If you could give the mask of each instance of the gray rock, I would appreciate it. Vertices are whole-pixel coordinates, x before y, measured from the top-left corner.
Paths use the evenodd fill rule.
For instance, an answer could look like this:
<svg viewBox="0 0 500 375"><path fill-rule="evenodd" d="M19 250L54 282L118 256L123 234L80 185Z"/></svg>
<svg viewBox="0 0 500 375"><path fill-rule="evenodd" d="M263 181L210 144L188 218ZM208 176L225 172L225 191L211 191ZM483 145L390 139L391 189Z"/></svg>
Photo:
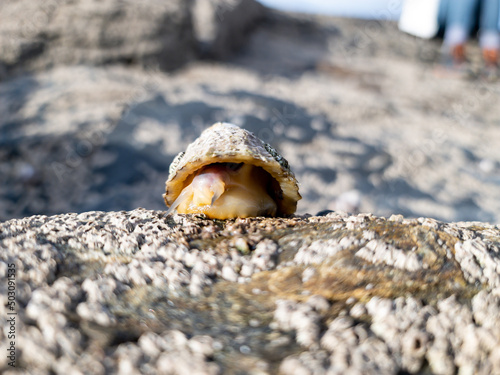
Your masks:
<svg viewBox="0 0 500 375"><path fill-rule="evenodd" d="M193 1L164 1L150 0L141 2L112 0L90 3L83 1L55 0L39 3L20 0L2 3L0 14L0 80L15 72L38 71L58 65L73 65L77 64L98 65L117 63L128 65L138 65L151 70L157 69L169 71L180 67L189 61L197 58L200 52L215 58L227 58L242 45L252 27L265 16L265 8L254 0L197 0L193 7Z"/></svg>
<svg viewBox="0 0 500 375"><path fill-rule="evenodd" d="M112 63L137 64L147 67L169 70L179 67L195 56L196 47L191 20L190 1L170 1L164 2L153 0L139 2L111 0L97 2L58 0L35 2L16 0L2 3L0 14L0 65L8 72L23 70L40 70L57 65L83 64L98 65Z"/></svg>
<svg viewBox="0 0 500 375"><path fill-rule="evenodd" d="M201 45L201 52L210 58L224 59L228 57L237 49L241 49L243 42L247 39L249 31L260 21L265 17L265 9L261 4L254 0L195 0L193 8L193 18L195 34Z"/></svg>

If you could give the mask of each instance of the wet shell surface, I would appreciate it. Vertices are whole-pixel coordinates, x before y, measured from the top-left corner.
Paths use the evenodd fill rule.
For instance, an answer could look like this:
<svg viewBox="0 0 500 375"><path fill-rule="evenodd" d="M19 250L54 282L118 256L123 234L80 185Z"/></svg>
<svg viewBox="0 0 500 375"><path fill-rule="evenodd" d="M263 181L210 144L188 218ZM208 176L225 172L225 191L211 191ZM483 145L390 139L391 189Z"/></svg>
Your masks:
<svg viewBox="0 0 500 375"><path fill-rule="evenodd" d="M298 189L297 181L286 160L272 147L258 138L252 133L233 124L219 122L204 131L185 151L178 154L170 166L168 179L166 183L166 192L163 196L170 213L176 211L180 213L204 213L210 218L224 219L238 217L265 216L288 216L296 211L297 201L301 199Z"/></svg>

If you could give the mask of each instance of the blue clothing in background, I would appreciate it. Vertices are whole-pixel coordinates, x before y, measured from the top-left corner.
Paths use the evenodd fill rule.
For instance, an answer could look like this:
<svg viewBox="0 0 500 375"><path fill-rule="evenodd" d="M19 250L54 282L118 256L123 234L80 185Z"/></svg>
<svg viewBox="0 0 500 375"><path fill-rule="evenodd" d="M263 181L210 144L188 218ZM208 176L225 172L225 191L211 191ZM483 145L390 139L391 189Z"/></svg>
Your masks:
<svg viewBox="0 0 500 375"><path fill-rule="evenodd" d="M480 37L480 41L482 45L488 48L498 48L498 34L500 22L500 0L441 0L439 10L439 25L445 27L445 44L454 45L467 42L466 41L476 26L479 26Z"/></svg>
<svg viewBox="0 0 500 375"><path fill-rule="evenodd" d="M477 14L479 3L481 3L481 15L480 20L482 21L479 26L487 30L500 30L500 0L441 0L439 6L439 25L442 27L456 23L462 22L467 29L471 31L476 24L474 20Z"/></svg>
<svg viewBox="0 0 500 375"><path fill-rule="evenodd" d="M483 31L498 31L499 29L500 0L481 0L480 21L480 29Z"/></svg>
<svg viewBox="0 0 500 375"><path fill-rule="evenodd" d="M458 26L462 28L470 34L475 24L476 17L479 0L440 0L440 6L439 15L441 23L447 28L449 28Z"/></svg>

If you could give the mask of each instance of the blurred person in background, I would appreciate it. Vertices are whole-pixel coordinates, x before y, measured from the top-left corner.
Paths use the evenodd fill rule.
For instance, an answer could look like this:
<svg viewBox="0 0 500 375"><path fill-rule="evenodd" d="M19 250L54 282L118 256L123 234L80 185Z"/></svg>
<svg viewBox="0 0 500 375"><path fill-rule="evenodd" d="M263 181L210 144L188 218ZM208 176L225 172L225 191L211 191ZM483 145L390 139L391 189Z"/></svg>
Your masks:
<svg viewBox="0 0 500 375"><path fill-rule="evenodd" d="M440 0L439 19L441 25L445 24L445 29L443 46L446 59L445 64L450 67L456 69L465 69L466 57L465 45L468 39L475 27L479 27L479 42L481 49L486 74L498 74L500 41L499 26L500 0Z"/></svg>

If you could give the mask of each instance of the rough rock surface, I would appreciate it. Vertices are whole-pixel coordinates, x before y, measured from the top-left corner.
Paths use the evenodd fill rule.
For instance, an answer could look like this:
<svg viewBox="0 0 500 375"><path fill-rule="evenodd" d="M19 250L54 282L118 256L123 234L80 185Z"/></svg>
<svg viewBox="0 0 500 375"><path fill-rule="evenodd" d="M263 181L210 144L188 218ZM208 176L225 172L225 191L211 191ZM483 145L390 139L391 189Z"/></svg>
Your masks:
<svg viewBox="0 0 500 375"><path fill-rule="evenodd" d="M42 374L113 373L141 374L235 373L243 369L248 373L319 374L342 373L385 374L412 373L452 374L457 373L491 374L500 372L500 227L481 223L445 223L429 219L383 218L362 214L331 213L327 215L268 219L207 220L203 216L167 215L160 211L138 209L128 212L91 212L15 219L0 224L0 279L6 280L8 269L15 267L16 305L9 309L5 281L0 286L0 323L5 328L9 312L16 311L16 371L8 367L6 356L0 356L0 370L7 375L22 372ZM6 331L0 332L2 354L7 350Z"/></svg>

